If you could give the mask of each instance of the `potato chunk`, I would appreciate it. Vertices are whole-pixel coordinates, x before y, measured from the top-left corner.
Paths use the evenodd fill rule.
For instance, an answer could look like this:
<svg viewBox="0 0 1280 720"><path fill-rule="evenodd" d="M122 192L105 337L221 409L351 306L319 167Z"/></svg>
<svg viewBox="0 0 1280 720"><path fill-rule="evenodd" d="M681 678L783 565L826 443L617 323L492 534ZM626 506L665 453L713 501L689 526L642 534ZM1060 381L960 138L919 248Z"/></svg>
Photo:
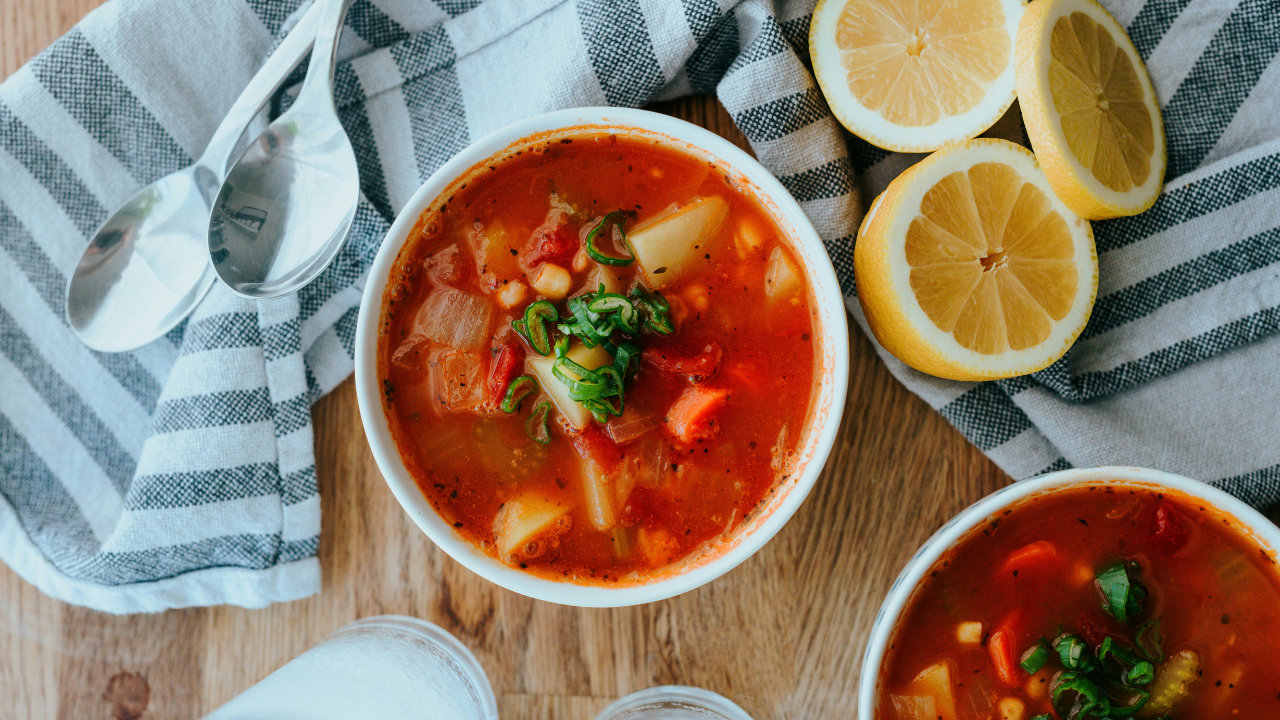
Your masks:
<svg viewBox="0 0 1280 720"><path fill-rule="evenodd" d="M781 247L775 247L768 258L765 277L765 293L770 302L794 296L801 288L801 280L799 271Z"/></svg>
<svg viewBox="0 0 1280 720"><path fill-rule="evenodd" d="M728 203L718 195L699 199L646 221L628 233L628 239L635 252L637 261L651 287L662 288L679 280L693 265L694 259L700 259L712 249L712 244L728 213Z"/></svg>
<svg viewBox="0 0 1280 720"><path fill-rule="evenodd" d="M542 554L547 545L569 530L572 519L570 515L571 507L545 498L540 494L529 492L505 503L495 519L494 528L498 554L505 562L536 557Z"/></svg>
<svg viewBox="0 0 1280 720"><path fill-rule="evenodd" d="M551 372L555 362L555 356L533 356L526 362L537 377L541 388L549 395L559 411L571 425L579 429L585 428L592 420L590 412L580 403L571 399L568 388ZM588 370L592 370L612 363L612 357L600 346L589 349L580 344L575 344L567 353L567 357Z"/></svg>

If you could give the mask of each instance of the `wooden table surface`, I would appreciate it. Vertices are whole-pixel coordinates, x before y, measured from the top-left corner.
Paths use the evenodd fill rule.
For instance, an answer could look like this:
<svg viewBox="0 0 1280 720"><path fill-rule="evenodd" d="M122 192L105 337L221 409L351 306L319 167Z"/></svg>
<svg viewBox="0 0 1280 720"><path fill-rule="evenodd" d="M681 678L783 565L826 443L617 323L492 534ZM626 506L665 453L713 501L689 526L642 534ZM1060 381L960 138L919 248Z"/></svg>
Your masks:
<svg viewBox="0 0 1280 720"><path fill-rule="evenodd" d="M807 501L784 529L749 561L707 586L668 601L615 610L579 609L538 602L498 588L474 575L434 547L401 510L377 470L360 427L353 383L349 380L314 407L323 525L319 552L324 587L318 596L254 611L229 607L178 610L156 615L112 616L49 599L0 564L0 718L139 718L128 690L150 689L142 718L193 718L206 714L350 620L384 612L422 617L446 628L474 651L490 678L504 719L588 719L620 695L657 684L688 684L708 688L732 698L757 720L854 717L864 637L892 580L920 543L955 512L1011 480L926 405L893 379L856 327L852 333L850 386L840 433L827 467ZM6 77L97 5L100 0L0 0L0 78ZM745 147L745 141L713 98L691 98L657 108L710 128Z"/></svg>

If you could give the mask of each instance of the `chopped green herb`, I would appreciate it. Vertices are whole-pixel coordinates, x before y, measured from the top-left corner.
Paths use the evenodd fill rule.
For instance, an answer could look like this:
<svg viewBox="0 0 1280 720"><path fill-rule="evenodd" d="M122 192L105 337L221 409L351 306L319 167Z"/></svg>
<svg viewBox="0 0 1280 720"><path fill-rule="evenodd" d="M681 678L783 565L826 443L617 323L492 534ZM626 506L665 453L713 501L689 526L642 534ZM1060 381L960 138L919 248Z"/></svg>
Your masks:
<svg viewBox="0 0 1280 720"><path fill-rule="evenodd" d="M1140 661L1127 671L1123 679L1126 684L1132 686L1149 684L1154 678L1154 665L1148 661Z"/></svg>
<svg viewBox="0 0 1280 720"><path fill-rule="evenodd" d="M526 432L531 439L541 444L548 444L552 441L547 422L551 406L550 401L542 401L532 412L526 421Z"/></svg>
<svg viewBox="0 0 1280 720"><path fill-rule="evenodd" d="M1111 711L1111 702L1102 687L1079 671L1067 670L1057 677L1051 688L1052 703L1062 717L1081 718L1091 715L1098 717L1108 716Z"/></svg>
<svg viewBox="0 0 1280 720"><path fill-rule="evenodd" d="M1054 641L1054 649L1058 651L1061 663L1068 670L1079 670L1083 672L1092 672L1097 666L1096 660L1086 644L1078 637L1071 635L1062 635Z"/></svg>
<svg viewBox="0 0 1280 720"><path fill-rule="evenodd" d="M637 286L632 292L630 297L636 304L644 320L644 327L658 334L667 335L672 333L674 329L669 318L670 305L659 292L650 292L642 286Z"/></svg>
<svg viewBox="0 0 1280 720"><path fill-rule="evenodd" d="M1020 665L1027 673L1033 674L1042 669L1049 659L1050 654L1042 640L1023 653Z"/></svg>
<svg viewBox="0 0 1280 720"><path fill-rule="evenodd" d="M551 351L552 342L550 332L547 327L547 323L556 323L559 319L558 311L551 302L544 300L533 303L526 308L523 319L512 322L513 328L527 340L534 351L543 356L548 355Z"/></svg>
<svg viewBox="0 0 1280 720"><path fill-rule="evenodd" d="M586 253L595 261L604 264L614 266L623 266L630 265L635 259L635 254L627 238L624 228L627 216L625 212L619 210L607 214L587 235L585 245ZM601 233L611 234L613 226L617 228L622 247L627 251L628 256L620 257L604 254L596 245Z"/></svg>
<svg viewBox="0 0 1280 720"><path fill-rule="evenodd" d="M1128 624L1143 612L1142 602L1147 596L1147 590L1134 580L1140 569L1136 563L1120 559L1097 574L1096 584L1103 597L1103 609L1122 623Z"/></svg>
<svg viewBox="0 0 1280 720"><path fill-rule="evenodd" d="M501 410L506 413L513 413L524 398L538 390L538 384L532 376L522 375L511 382L501 404Z"/></svg>
<svg viewBox="0 0 1280 720"><path fill-rule="evenodd" d="M1164 661L1163 640L1160 621L1156 619L1151 619L1139 626L1135 634L1135 644L1147 659L1155 663Z"/></svg>

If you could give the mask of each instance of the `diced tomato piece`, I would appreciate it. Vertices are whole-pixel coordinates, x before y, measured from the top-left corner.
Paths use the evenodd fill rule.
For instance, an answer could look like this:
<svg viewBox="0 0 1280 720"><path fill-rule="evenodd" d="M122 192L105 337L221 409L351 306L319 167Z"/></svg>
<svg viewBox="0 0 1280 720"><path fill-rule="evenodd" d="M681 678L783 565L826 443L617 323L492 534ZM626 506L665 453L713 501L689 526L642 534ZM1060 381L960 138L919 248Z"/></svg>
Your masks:
<svg viewBox="0 0 1280 720"><path fill-rule="evenodd" d="M1015 577L1024 572L1055 568L1061 564L1061 558L1055 546L1050 542L1042 540L1028 544L1011 552L1001 567L1001 575L1006 577L1011 575Z"/></svg>
<svg viewBox="0 0 1280 720"><path fill-rule="evenodd" d="M522 370L525 357L525 349L517 343L508 343L495 347L497 351L492 360L488 381L488 403L496 407L501 404L510 383Z"/></svg>
<svg viewBox="0 0 1280 720"><path fill-rule="evenodd" d="M1153 522L1153 541L1156 546L1168 554L1175 553L1185 545L1189 538L1189 534L1173 505L1167 502L1160 502L1156 509Z"/></svg>
<svg viewBox="0 0 1280 720"><path fill-rule="evenodd" d="M1001 681L1010 686L1019 685L1021 670L1016 661L1016 651L1014 634L1003 626L992 632L988 639L987 646L996 674Z"/></svg>
<svg viewBox="0 0 1280 720"><path fill-rule="evenodd" d="M722 348L716 343L707 344L702 353L692 356L687 356L674 349L650 346L643 351L642 358L648 363L662 371L685 376L694 384L703 382L716 374L723 356Z"/></svg>
<svg viewBox="0 0 1280 720"><path fill-rule="evenodd" d="M719 429L714 417L714 412L728 401L729 391L723 388L707 388L699 385L685 390L668 411L664 420L665 429L675 438L684 443L691 443L697 440L708 439L715 436Z"/></svg>
<svg viewBox="0 0 1280 720"><path fill-rule="evenodd" d="M595 463L605 473L612 473L623 460L623 450L617 445L598 426L591 425L572 436L571 442L580 456Z"/></svg>
<svg viewBox="0 0 1280 720"><path fill-rule="evenodd" d="M1104 616L1101 612L1094 613L1083 611L1077 615L1073 627L1075 631L1091 645L1096 646L1102 643L1104 639L1110 636L1117 640L1123 640L1126 633L1124 629L1108 616Z"/></svg>
<svg viewBox="0 0 1280 720"><path fill-rule="evenodd" d="M531 268L545 262L550 262L567 266L579 250L579 241L578 232L571 227L568 214L562 210L553 208L548 213L542 225L535 229L525 247L523 259Z"/></svg>

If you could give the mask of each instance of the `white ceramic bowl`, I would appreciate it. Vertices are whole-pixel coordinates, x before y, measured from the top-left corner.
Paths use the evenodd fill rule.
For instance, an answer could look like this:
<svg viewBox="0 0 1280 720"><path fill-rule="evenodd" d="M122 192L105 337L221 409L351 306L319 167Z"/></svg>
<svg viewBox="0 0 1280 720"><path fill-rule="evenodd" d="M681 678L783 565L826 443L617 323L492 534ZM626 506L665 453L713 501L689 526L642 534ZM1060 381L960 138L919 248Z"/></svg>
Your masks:
<svg viewBox="0 0 1280 720"><path fill-rule="evenodd" d="M837 433L848 381L848 333L842 297L832 265L820 239L797 203L776 179L748 154L711 132L675 118L641 110L618 108L579 108L548 113L513 124L471 145L436 171L407 203L388 233L371 268L360 308L355 347L355 376L362 422L377 463L397 499L415 522L440 548L471 570L502 587L541 600L587 607L618 607L661 600L701 586L735 567L765 544L786 523L810 491L824 465ZM817 348L821 371L799 455L801 470L766 499L765 507L714 551L643 584L604 587L549 580L512 568L483 553L436 514L403 463L381 405L377 374L378 327L390 270L418 217L475 166L537 135L541 142L582 127L653 139L716 162L731 172L741 188L753 194L789 237L809 280L818 312Z"/></svg>
<svg viewBox="0 0 1280 720"><path fill-rule="evenodd" d="M899 618L921 581L940 557L975 527L1021 499L1075 485L1105 482L1116 485L1171 488L1193 498L1201 499L1219 512L1238 521L1240 528L1263 548L1274 553L1280 546L1280 528L1254 509L1236 498L1203 482L1157 470L1132 467L1105 466L1094 468L1078 468L1051 473L1012 484L985 497L958 514L926 541L909 561L892 586L874 621L864 656L859 687L858 718L874 720L880 693L879 683L881 664Z"/></svg>

